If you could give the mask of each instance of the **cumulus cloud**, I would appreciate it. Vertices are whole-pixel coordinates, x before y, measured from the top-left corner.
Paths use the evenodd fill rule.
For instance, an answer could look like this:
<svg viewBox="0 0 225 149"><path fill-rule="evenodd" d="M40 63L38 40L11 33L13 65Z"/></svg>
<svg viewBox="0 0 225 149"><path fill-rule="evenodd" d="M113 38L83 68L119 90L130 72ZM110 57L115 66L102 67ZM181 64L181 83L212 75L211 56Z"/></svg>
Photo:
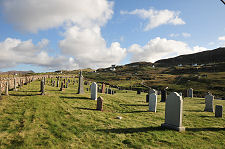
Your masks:
<svg viewBox="0 0 225 149"><path fill-rule="evenodd" d="M13 24L16 29L27 32L35 33L41 30L47 30L52 28L61 27L65 30L63 34L64 39L59 42L59 46L62 56L50 57L47 52L43 50L50 41L48 39L44 39L35 46L31 41L27 41L32 45L28 48L20 48L20 52L23 49L23 52L31 51L34 49L43 49L32 56L32 52L28 52L33 59L27 59L26 56L21 56L21 60L14 61L17 63L26 63L55 68L58 66L68 68L69 66L83 68L88 67L95 68L108 66L112 64L118 64L126 55L126 49L120 47L120 43L116 42L111 43L111 46L107 47L104 39L101 34L101 28L112 16L113 12L112 8L113 6L113 2L105 0L65 0L67 1L57 0L2 0L1 3L3 15L7 18L7 20ZM26 43L18 40L19 44L15 48L19 48L19 45Z"/></svg>
<svg viewBox="0 0 225 149"><path fill-rule="evenodd" d="M22 41L18 39L8 38L1 42L0 43L0 54L1 52L0 59L0 68L6 68L15 66L19 64L29 64L37 66L42 66L46 67L50 69L62 68L66 66L67 66L67 69L73 69L77 67L76 63L71 63L71 59L63 56L60 56L52 57L48 55L48 53L41 49L47 46L47 41L48 40L44 39L37 44L39 45L33 45L32 40Z"/></svg>
<svg viewBox="0 0 225 149"><path fill-rule="evenodd" d="M30 32L34 33L40 30L44 30L61 26L64 24L74 24L78 25L82 27L91 27L93 24L101 26L105 24L111 17L113 13L112 9L113 5L113 2L109 2L106 0L65 0L67 1L59 0L18 0L1 0L0 4L1 4L4 16L17 28L23 31Z"/></svg>
<svg viewBox="0 0 225 149"><path fill-rule="evenodd" d="M189 47L186 43L179 41L173 40L169 40L165 38L163 38L157 37L157 38L150 40L146 45L142 46L135 44L131 45L128 51L132 55L130 61L132 62L143 61L154 62L160 59L168 58L179 55L183 54L187 54L194 53L207 50L206 48L197 46L192 48Z"/></svg>
<svg viewBox="0 0 225 149"><path fill-rule="evenodd" d="M120 47L120 43L116 42L113 42L110 47L107 47L106 44L105 40L102 38L100 28L96 26L92 28L87 28L83 29L76 26L72 27L70 27L64 34L65 39L61 41L59 45L62 50L62 53L66 55L70 55L74 56L76 63L81 67L90 67L94 68L101 67L105 67L109 66L113 64L118 64L126 55L126 49Z"/></svg>
<svg viewBox="0 0 225 149"><path fill-rule="evenodd" d="M148 9L150 10L141 9L137 9L129 12L130 11L121 11L120 13L124 15L125 14L133 15L137 15L143 19L147 19L149 21L147 25L145 26L144 30L147 31L148 31L161 25L168 24L177 25L181 25L186 23L179 17L180 13L179 11L173 11L165 9L166 10L156 10L152 8Z"/></svg>

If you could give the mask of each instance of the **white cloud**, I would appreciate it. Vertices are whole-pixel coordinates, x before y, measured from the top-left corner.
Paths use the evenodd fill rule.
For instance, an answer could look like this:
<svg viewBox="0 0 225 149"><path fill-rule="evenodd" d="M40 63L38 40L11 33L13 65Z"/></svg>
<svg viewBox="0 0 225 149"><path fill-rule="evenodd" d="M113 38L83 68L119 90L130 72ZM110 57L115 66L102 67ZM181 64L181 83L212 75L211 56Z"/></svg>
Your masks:
<svg viewBox="0 0 225 149"><path fill-rule="evenodd" d="M4 16L17 28L23 31L26 31L34 33L40 30L44 30L61 26L64 24L68 25L69 24L74 24L78 25L82 27L91 27L93 24L101 26L105 24L111 17L113 13L112 7L114 2L109 2L106 0L65 0L67 1L59 0L3 0L0 2L0 6L2 6Z"/></svg>
<svg viewBox="0 0 225 149"><path fill-rule="evenodd" d="M126 49L121 48L119 43L117 42L113 42L109 48L106 47L106 43L104 39L102 38L100 28L97 26L90 28L83 29L76 26L72 27L70 27L65 33L64 35L65 39L61 41L60 42L60 48L62 49L62 53L66 55L72 55L75 59L76 63L81 67L89 67L94 68L101 67L105 67L109 66L113 64L118 64L126 55Z"/></svg>
<svg viewBox="0 0 225 149"><path fill-rule="evenodd" d="M225 47L225 36L222 36L218 37L219 42L220 41L219 45L222 47Z"/></svg>
<svg viewBox="0 0 225 149"><path fill-rule="evenodd" d="M218 37L218 40L223 41L225 41L225 36L222 36Z"/></svg>
<svg viewBox="0 0 225 149"><path fill-rule="evenodd" d="M179 34L177 34L173 33L168 36L173 37L177 37L181 35Z"/></svg>
<svg viewBox="0 0 225 149"><path fill-rule="evenodd" d="M184 33L186 32L182 33L182 36L186 38L189 37L191 37L191 34L189 33Z"/></svg>
<svg viewBox="0 0 225 149"><path fill-rule="evenodd" d="M181 25L186 23L179 17L180 13L179 11L171 11L166 9L164 10L157 10L150 8L152 9L147 10L143 9L137 9L129 12L127 11L121 11L120 13L124 15L124 14L137 15L143 19L146 19L150 22L145 26L144 30L147 31L157 27L164 24Z"/></svg>
<svg viewBox="0 0 225 149"><path fill-rule="evenodd" d="M110 47L107 47L104 39L101 34L101 27L112 17L113 11L112 9L113 5L113 1L101 0L65 0L67 1L59 0L3 0L0 2L3 9L3 15L18 29L28 32L34 33L42 30L46 30L51 28L62 27L66 31L61 35L65 38L59 42L60 51L64 55L56 57L49 57L47 52L41 52L37 55L31 55L37 57L30 60L23 56L24 61L15 61L15 63L30 63L54 68L64 66L65 69L71 66L80 68L89 67L94 68L108 66L112 64L118 64L126 55L126 49L121 48L119 42L113 42ZM48 39L44 39L38 43L36 47L43 49L49 43ZM31 50L27 48L23 52ZM39 58L39 62L35 61Z"/></svg>
<svg viewBox="0 0 225 149"><path fill-rule="evenodd" d="M47 41L48 40L44 39L40 42L39 42L37 46L32 43L32 40L22 41L18 39L8 38L4 41L0 42L0 54L1 52L0 59L0 68L6 68L15 66L19 64L29 64L39 66L43 66L51 69L64 68L66 67L68 69L73 69L77 67L76 64L72 64L69 60L70 59L63 56L59 56L53 57L49 56L47 52L42 49L43 47L44 49L46 45L47 47Z"/></svg>
<svg viewBox="0 0 225 149"><path fill-rule="evenodd" d="M129 51L132 55L130 61L131 59L131 62L143 61L154 62L160 59L169 58L174 56L178 56L178 55L194 53L207 50L206 48L200 47L198 46L191 48L185 43L180 41L172 40L167 40L166 38L162 38L158 37L156 38L151 40L145 45L143 47L137 44L134 44L129 48L128 53Z"/></svg>
<svg viewBox="0 0 225 149"><path fill-rule="evenodd" d="M191 34L190 33L186 33L184 32L180 34L178 33L172 33L168 36L173 37L177 37L181 36L185 38L190 37L191 37Z"/></svg>

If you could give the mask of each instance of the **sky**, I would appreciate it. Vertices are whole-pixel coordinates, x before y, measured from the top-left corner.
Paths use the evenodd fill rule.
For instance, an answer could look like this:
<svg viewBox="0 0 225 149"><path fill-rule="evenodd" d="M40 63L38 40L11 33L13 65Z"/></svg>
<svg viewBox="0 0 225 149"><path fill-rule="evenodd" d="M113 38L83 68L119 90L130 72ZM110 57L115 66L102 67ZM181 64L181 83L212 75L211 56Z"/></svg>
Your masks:
<svg viewBox="0 0 225 149"><path fill-rule="evenodd" d="M225 47L225 5L219 0L190 0L186 1L176 0L0 0L0 71L19 70L32 70L36 72L42 72L60 70L72 70L84 68L90 68L95 69L108 67L114 64L119 65L142 61L151 62L180 55L215 49L219 47Z"/></svg>

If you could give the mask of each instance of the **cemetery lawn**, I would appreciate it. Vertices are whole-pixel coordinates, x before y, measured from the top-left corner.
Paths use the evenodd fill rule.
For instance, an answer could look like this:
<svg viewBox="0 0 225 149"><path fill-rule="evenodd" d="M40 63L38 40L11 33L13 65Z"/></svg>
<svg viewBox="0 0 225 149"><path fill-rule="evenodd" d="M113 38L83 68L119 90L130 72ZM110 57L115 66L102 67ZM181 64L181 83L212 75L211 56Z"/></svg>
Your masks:
<svg viewBox="0 0 225 149"><path fill-rule="evenodd" d="M160 96L158 96L157 113L148 112L148 105L145 101L146 92L138 95L133 91L117 91L115 95L97 94L103 97L104 112L96 111L96 101L90 100L90 92L80 95L77 94L77 85L70 84L68 88L61 92L58 88L46 85L46 95L40 96L40 81L36 81L24 86L19 91L9 91L10 96L4 96L0 103L0 148L66 148L144 148L142 149L151 148L225 148L225 118L215 118L214 113L208 112L203 112L204 108L204 98L184 98L183 124L186 128L186 131L181 133L176 131L163 129L159 126L164 122L164 115L165 103L160 103ZM221 105L225 108L225 100L215 100L214 105ZM121 116L123 119L116 119L117 116Z"/></svg>

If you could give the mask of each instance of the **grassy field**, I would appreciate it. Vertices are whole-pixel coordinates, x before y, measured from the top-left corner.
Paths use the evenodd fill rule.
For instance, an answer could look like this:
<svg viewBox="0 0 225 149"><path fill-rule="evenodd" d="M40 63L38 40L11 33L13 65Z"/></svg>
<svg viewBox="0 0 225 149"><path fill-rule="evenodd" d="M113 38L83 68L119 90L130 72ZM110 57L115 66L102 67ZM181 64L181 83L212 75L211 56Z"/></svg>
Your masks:
<svg viewBox="0 0 225 149"><path fill-rule="evenodd" d="M145 93L138 95L133 91L118 91L113 95L97 94L103 97L104 101L104 112L96 111L96 101L91 100L89 91L82 95L77 95L77 84L68 86L70 87L61 92L58 88L46 85L46 96L40 96L40 80L24 86L18 92L12 91L9 92L10 96L3 96L3 100L0 101L0 148L82 148L144 148L211 148L225 148L225 118L215 118L213 113L207 112L203 112L204 108L204 98L196 98L192 99L188 98L184 98L183 124L186 128L186 131L182 133L176 131L163 129L159 126L164 123L165 107L165 103L160 103L160 97L158 97L158 102L157 113L148 112L148 105L145 101ZM215 100L213 105L223 105L225 108L225 101L219 100ZM117 116L121 116L123 119L116 119Z"/></svg>

